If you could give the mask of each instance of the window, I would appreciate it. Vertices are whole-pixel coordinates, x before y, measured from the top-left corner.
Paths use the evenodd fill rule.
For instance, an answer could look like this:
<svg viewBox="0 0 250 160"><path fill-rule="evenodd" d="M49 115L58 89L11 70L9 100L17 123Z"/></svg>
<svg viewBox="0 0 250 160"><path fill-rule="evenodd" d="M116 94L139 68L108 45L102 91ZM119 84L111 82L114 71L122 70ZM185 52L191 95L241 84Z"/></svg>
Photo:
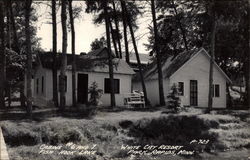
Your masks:
<svg viewBox="0 0 250 160"><path fill-rule="evenodd" d="M196 80L190 80L190 105L193 106L197 106L198 104L198 81Z"/></svg>
<svg viewBox="0 0 250 160"><path fill-rule="evenodd" d="M214 97L220 97L220 86L218 84L214 84L212 87L212 92L213 90L212 95Z"/></svg>
<svg viewBox="0 0 250 160"><path fill-rule="evenodd" d="M184 94L184 82L178 82L178 87L179 95L183 96Z"/></svg>
<svg viewBox="0 0 250 160"><path fill-rule="evenodd" d="M110 79L109 78L105 78L105 80L104 89L105 93L111 93ZM114 79L114 84L113 82L114 86L113 84L114 88L114 93L119 94L120 92L120 83L119 79Z"/></svg>
<svg viewBox="0 0 250 160"><path fill-rule="evenodd" d="M65 76L65 92L67 92L67 76Z"/></svg>
<svg viewBox="0 0 250 160"><path fill-rule="evenodd" d="M39 91L39 78L37 78L36 81L36 92L38 95Z"/></svg>
<svg viewBox="0 0 250 160"><path fill-rule="evenodd" d="M44 76L42 76L42 85L41 92L44 93Z"/></svg>

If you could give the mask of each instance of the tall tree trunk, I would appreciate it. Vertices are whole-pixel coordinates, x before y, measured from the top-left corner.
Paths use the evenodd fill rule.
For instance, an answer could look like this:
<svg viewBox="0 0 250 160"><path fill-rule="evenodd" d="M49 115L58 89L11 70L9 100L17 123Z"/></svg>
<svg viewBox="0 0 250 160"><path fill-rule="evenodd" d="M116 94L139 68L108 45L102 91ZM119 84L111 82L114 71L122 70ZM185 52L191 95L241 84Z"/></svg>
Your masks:
<svg viewBox="0 0 250 160"><path fill-rule="evenodd" d="M16 28L15 21L12 9L12 1L10 0L8 2L8 7L10 15L10 19L13 33L13 37L14 41L13 48L16 52L20 54L20 47L19 42L17 36L17 32Z"/></svg>
<svg viewBox="0 0 250 160"><path fill-rule="evenodd" d="M52 31L53 29L52 38L53 38L52 42L53 46L52 45L53 51L53 66L52 73L53 81L52 79L53 87L53 101L55 106L58 107L58 95L57 78L57 26L56 9L56 0L52 0Z"/></svg>
<svg viewBox="0 0 250 160"><path fill-rule="evenodd" d="M250 54L248 49L247 63L247 68L248 68L246 73L247 73L248 76L247 77L246 84L247 82L246 89L246 94L247 92L246 99L246 104L248 105L248 109L250 109ZM249 50L250 48L250 26L249 28L250 22L249 23L250 17L250 0L248 0L248 35L249 33L247 40L248 38L248 48Z"/></svg>
<svg viewBox="0 0 250 160"><path fill-rule="evenodd" d="M9 49L11 50L12 49L11 42L11 29L10 14L10 10L7 8L9 8L9 4L10 3L6 2L6 6L7 10L6 8L7 18L7 35L8 39L7 37L8 41L7 44ZM8 97L8 106L10 109L11 103L11 83L12 82L8 81L7 76L6 74L6 80L4 81L6 81L5 85L6 83L5 89L5 93L7 93Z"/></svg>
<svg viewBox="0 0 250 160"><path fill-rule="evenodd" d="M119 56L119 55L116 43L115 35L113 34L115 34L114 31L110 18L109 20L109 24L111 32L112 40L115 52L117 59Z"/></svg>
<svg viewBox="0 0 250 160"><path fill-rule="evenodd" d="M66 77L66 71L67 59L66 55L67 49L67 26L66 22L67 22L66 8L66 4L67 0L62 0L61 2L62 4L61 11L61 15L62 33L62 54L61 63L60 76L59 81L60 79L60 108L62 112L65 108L66 100L65 93L66 87L65 89Z"/></svg>
<svg viewBox="0 0 250 160"><path fill-rule="evenodd" d="M247 58L246 56L246 59L243 65L244 74L245 80L245 86L246 88L244 98L244 104L248 106L249 109L250 107L250 103L249 105L250 99L250 74L249 76L250 69L249 54Z"/></svg>
<svg viewBox="0 0 250 160"><path fill-rule="evenodd" d="M154 0L151 0L151 7L153 23L154 29L154 33L155 41L154 48L156 53L157 63L158 76L159 92L159 98L160 104L161 106L165 106L164 87L163 89L163 76L162 71L161 58L158 45L159 44L159 40L157 26L156 17Z"/></svg>
<svg viewBox="0 0 250 160"><path fill-rule="evenodd" d="M8 2L8 7L10 15L11 27L12 25L13 38L14 42L12 47L16 53L17 52L18 54L22 54L20 52L20 45L17 37L17 33L15 21L12 9L12 1L10 0ZM22 107L25 107L25 100L24 89L24 85L23 83L20 87L20 103ZM20 73L21 80L24 81L24 74L22 73Z"/></svg>
<svg viewBox="0 0 250 160"><path fill-rule="evenodd" d="M208 112L209 114L212 109L213 105L213 75L214 58L215 56L215 41L216 25L216 21L214 7L215 4L214 0L213 0L211 6L210 10L212 18L212 25L211 42L211 56L210 61L209 78L209 87L208 104Z"/></svg>
<svg viewBox="0 0 250 160"><path fill-rule="evenodd" d="M69 13L70 17L71 33L71 37L72 43L71 41L72 47L72 60L73 58L72 63L72 98L73 106L76 107L76 67L75 50L75 34L74 21L72 7L72 0L70 0L69 3Z"/></svg>
<svg viewBox="0 0 250 160"><path fill-rule="evenodd" d="M126 61L129 65L130 63L129 50L128 46L127 31L127 20L124 5L125 7L125 2L122 0L121 0L122 12L123 29L124 37L125 53Z"/></svg>
<svg viewBox="0 0 250 160"><path fill-rule="evenodd" d="M172 0L172 4L174 9L176 19L178 24L181 31L182 37L183 37L183 41L185 46L186 51L188 51L188 45L185 31L181 23L181 21L179 17L177 17L178 13L175 5L174 0Z"/></svg>
<svg viewBox="0 0 250 160"><path fill-rule="evenodd" d="M5 108L5 92L4 87L5 89L4 85L6 77L5 66L6 68L5 59L5 43L4 26L5 26L4 23L4 15L3 2L0 2L0 39L1 37L0 44L0 76L1 74L0 79L0 108Z"/></svg>
<svg viewBox="0 0 250 160"><path fill-rule="evenodd" d="M26 73L27 85L26 83L27 89L26 93L27 97L27 113L30 118L32 118L32 90L31 86L32 80L32 59L31 44L30 29L29 31L30 25L30 19L31 5L32 1L30 0L25 0L25 35L26 39L25 43L26 45L27 63L27 75Z"/></svg>
<svg viewBox="0 0 250 160"><path fill-rule="evenodd" d="M115 107L116 104L115 103L114 85L113 68L111 52L110 35L110 28L109 24L110 19L108 18L110 18L107 10L107 0L105 0L104 3L104 7L105 19L106 31L106 35L108 51L108 55L109 71L110 85L111 89L110 98L111 102L111 106L112 108Z"/></svg>
<svg viewBox="0 0 250 160"><path fill-rule="evenodd" d="M140 78L141 78L142 87L144 95L144 98L146 105L149 105L149 100L148 102L147 95L146 86L144 80L143 74L142 72L142 68L139 55L137 48L136 42L133 29L131 21L131 15L129 15L129 13L127 11L126 5L124 1L122 0L120 1L123 1L123 6L124 4L123 8L124 6L125 15L127 15L128 23L128 27L129 27L132 40L132 41L134 48L135 52L138 65L139 69Z"/></svg>
<svg viewBox="0 0 250 160"><path fill-rule="evenodd" d="M10 14L10 10L7 8L9 8L9 4L10 3L6 2L6 6L7 10L6 8L7 23L6 27L7 35L7 46L10 50L12 48L11 45L11 29Z"/></svg>
<svg viewBox="0 0 250 160"><path fill-rule="evenodd" d="M117 16L117 13L115 3L116 2L112 1L114 12L114 19L116 28L117 38L116 36L118 45L119 53L119 58L122 59L122 55L121 42L119 36L120 35L119 24Z"/></svg>

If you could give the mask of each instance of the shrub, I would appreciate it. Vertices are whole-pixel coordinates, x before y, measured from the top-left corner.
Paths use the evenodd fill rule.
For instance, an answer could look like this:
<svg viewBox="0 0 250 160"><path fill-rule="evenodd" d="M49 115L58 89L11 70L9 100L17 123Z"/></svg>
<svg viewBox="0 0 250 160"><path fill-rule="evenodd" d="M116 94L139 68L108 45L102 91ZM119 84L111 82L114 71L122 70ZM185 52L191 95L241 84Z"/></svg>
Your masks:
<svg viewBox="0 0 250 160"><path fill-rule="evenodd" d="M174 85L171 87L171 90L168 96L167 95L168 101L168 107L174 111L174 112L178 112L178 111L180 108L180 99L178 95L178 87L177 89L176 84L172 84Z"/></svg>
<svg viewBox="0 0 250 160"><path fill-rule="evenodd" d="M107 123L104 123L101 127L106 130L110 131L117 132L117 128L114 126Z"/></svg>
<svg viewBox="0 0 250 160"><path fill-rule="evenodd" d="M133 122L128 120L124 120L120 122L119 121L119 125L124 129L129 128L133 123Z"/></svg>
<svg viewBox="0 0 250 160"><path fill-rule="evenodd" d="M91 105L79 105L78 103L78 113L83 117L90 118L95 115L96 115L97 110L97 106Z"/></svg>
<svg viewBox="0 0 250 160"><path fill-rule="evenodd" d="M103 91L100 89L98 89L98 86L96 82L93 82L89 88L88 91L89 95L90 93L90 98L87 104L88 105L78 104L78 110L79 112L82 116L90 118L95 115L97 111L97 107L100 103L99 98L100 100Z"/></svg>
<svg viewBox="0 0 250 160"><path fill-rule="evenodd" d="M90 98L88 104L91 105L95 106L99 105L100 101L99 103L99 99L100 99L103 92L103 91L102 89L98 89L98 84L95 82L93 82L90 87L88 91L89 95L90 93Z"/></svg>
<svg viewBox="0 0 250 160"><path fill-rule="evenodd" d="M136 143L145 144L152 144L157 145L164 144L179 145L183 145L189 149L194 149L192 145L190 145L191 140L198 139L208 139L210 140L209 144L205 146L208 151L211 148L213 143L217 140L217 135L209 133L208 129L209 130L211 126L216 127L219 125L218 123L205 121L195 116L179 116L181 115L176 116L170 115L172 116L162 117L150 120L140 120L133 124L130 128L129 135L136 137L138 141L132 143L138 144Z"/></svg>
<svg viewBox="0 0 250 160"><path fill-rule="evenodd" d="M74 129L73 130L69 130L66 132L65 133L62 138L62 143L63 143L74 142L72 143L80 142L82 139L81 134L78 130Z"/></svg>
<svg viewBox="0 0 250 160"><path fill-rule="evenodd" d="M40 138L39 134L29 129L29 127L22 127L22 128L17 125L13 123L4 123L2 126L3 135L5 138L6 143L11 146L16 146L25 145L29 146L38 144L40 142Z"/></svg>

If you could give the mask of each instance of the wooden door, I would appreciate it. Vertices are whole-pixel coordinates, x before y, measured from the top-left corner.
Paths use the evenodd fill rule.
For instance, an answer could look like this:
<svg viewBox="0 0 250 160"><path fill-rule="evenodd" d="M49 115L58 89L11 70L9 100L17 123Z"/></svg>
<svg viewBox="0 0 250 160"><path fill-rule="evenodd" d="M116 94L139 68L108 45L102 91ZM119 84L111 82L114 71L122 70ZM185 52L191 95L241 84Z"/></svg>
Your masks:
<svg viewBox="0 0 250 160"><path fill-rule="evenodd" d="M77 92L77 98L78 102L82 104L86 104L88 101L88 74L78 74Z"/></svg>
<svg viewBox="0 0 250 160"><path fill-rule="evenodd" d="M197 106L198 104L198 84L197 80L190 80L190 106Z"/></svg>

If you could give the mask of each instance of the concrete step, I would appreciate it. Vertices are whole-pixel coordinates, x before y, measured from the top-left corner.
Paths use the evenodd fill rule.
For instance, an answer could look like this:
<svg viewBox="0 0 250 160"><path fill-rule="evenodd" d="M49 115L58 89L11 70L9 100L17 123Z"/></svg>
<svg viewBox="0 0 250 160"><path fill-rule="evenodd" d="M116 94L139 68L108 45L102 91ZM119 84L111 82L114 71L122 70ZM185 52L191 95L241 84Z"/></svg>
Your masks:
<svg viewBox="0 0 250 160"><path fill-rule="evenodd" d="M2 132L1 127L0 128L0 160L9 160L9 158L6 146Z"/></svg>

